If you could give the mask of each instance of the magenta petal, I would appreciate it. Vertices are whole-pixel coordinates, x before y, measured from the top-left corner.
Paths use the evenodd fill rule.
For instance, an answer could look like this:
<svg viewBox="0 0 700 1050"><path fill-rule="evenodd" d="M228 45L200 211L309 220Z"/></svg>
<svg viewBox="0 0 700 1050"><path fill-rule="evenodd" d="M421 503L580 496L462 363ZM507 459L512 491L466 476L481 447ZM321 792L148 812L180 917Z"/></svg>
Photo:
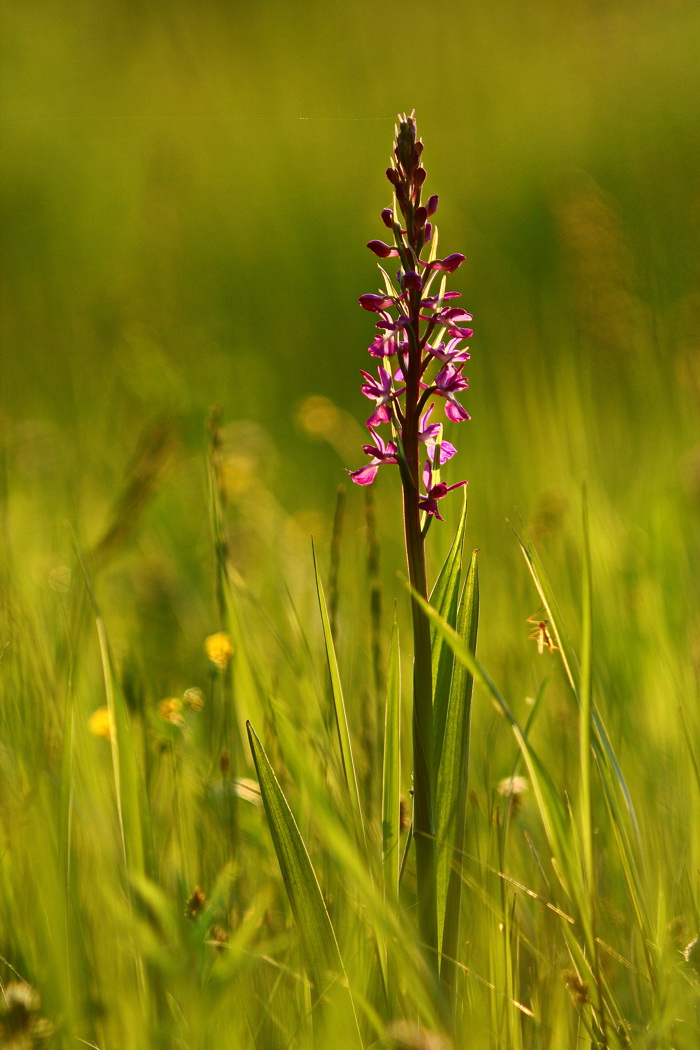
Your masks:
<svg viewBox="0 0 700 1050"><path fill-rule="evenodd" d="M461 404L455 400L448 400L445 406L445 415L453 422L458 423L470 419L471 417Z"/></svg>
<svg viewBox="0 0 700 1050"><path fill-rule="evenodd" d="M367 243L367 247L376 255L381 258L397 257L400 253L394 248L379 240L373 240Z"/></svg>
<svg viewBox="0 0 700 1050"><path fill-rule="evenodd" d="M367 419L366 423L368 427L376 426L390 421L390 413L386 405L380 405L371 416Z"/></svg>
<svg viewBox="0 0 700 1050"><path fill-rule="evenodd" d="M378 470L378 465L367 464L366 466L354 471L347 471L355 484L362 485L370 485L374 480Z"/></svg>
<svg viewBox="0 0 700 1050"><path fill-rule="evenodd" d="M387 309L393 305L393 299L389 297L370 293L359 296L358 303L366 310L373 312L380 312Z"/></svg>
<svg viewBox="0 0 700 1050"><path fill-rule="evenodd" d="M440 321L455 322L463 322L473 320L473 316L461 307L449 307L441 310L439 314Z"/></svg>
<svg viewBox="0 0 700 1050"><path fill-rule="evenodd" d="M431 263L426 264L428 268L437 270L439 272L452 273L456 271L467 257L460 253L455 253L443 259L436 259Z"/></svg>
<svg viewBox="0 0 700 1050"><path fill-rule="evenodd" d="M440 446L440 465L444 464L456 454L457 450L450 442L443 440Z"/></svg>

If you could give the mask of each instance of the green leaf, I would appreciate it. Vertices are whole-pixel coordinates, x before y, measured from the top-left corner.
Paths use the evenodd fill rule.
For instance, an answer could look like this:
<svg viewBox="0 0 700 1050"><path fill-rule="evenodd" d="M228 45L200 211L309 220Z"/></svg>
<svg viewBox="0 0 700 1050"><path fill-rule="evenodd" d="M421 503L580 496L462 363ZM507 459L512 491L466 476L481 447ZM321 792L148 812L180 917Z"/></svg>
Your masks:
<svg viewBox="0 0 700 1050"><path fill-rule="evenodd" d="M394 901L398 900L398 888L400 857L400 710L401 688L399 638L398 628L395 619L393 630L387 682L384 735L382 804L382 859L384 892L385 898Z"/></svg>
<svg viewBox="0 0 700 1050"><path fill-rule="evenodd" d="M341 762L357 838L368 856L367 840L362 812L359 788L356 774L349 727L337 660L323 588L314 549L313 551L315 578L331 685L331 692L336 726L338 734Z"/></svg>
<svg viewBox="0 0 700 1050"><path fill-rule="evenodd" d="M437 771L440 767L454 661L451 649L437 629L431 625L432 670L434 703L433 710L433 769ZM452 544L430 596L430 603L443 619L452 626L456 625L467 509L467 497L465 488L460 519Z"/></svg>
<svg viewBox="0 0 700 1050"><path fill-rule="evenodd" d="M526 763L557 872L565 892L576 902L584 922L588 916L580 866L577 870L571 827L565 808L547 771L532 748L507 702L487 672L457 633L420 595L413 591L414 598L425 610L428 617L444 637L459 661L490 694L498 710L504 715L511 726Z"/></svg>
<svg viewBox="0 0 700 1050"><path fill-rule="evenodd" d="M461 872L467 809L467 787L473 674L459 662L454 669L445 729L443 749L438 774L436 805L438 931L442 954L441 975L444 982L451 987L456 972L461 904L462 879ZM479 589L477 551L473 551L458 615L457 632L471 653L475 653L479 618Z"/></svg>
<svg viewBox="0 0 700 1050"><path fill-rule="evenodd" d="M126 868L129 878L144 873L144 852L141 813L140 784L130 720L120 683L114 672L106 631L101 617L97 615L96 619L107 704L112 720L111 746L119 823Z"/></svg>
<svg viewBox="0 0 700 1050"><path fill-rule="evenodd" d="M269 827L285 887L303 942L307 966L318 992L322 990L334 976L344 971L335 934L312 864L293 815L263 748L252 726L248 721L247 726L248 737Z"/></svg>

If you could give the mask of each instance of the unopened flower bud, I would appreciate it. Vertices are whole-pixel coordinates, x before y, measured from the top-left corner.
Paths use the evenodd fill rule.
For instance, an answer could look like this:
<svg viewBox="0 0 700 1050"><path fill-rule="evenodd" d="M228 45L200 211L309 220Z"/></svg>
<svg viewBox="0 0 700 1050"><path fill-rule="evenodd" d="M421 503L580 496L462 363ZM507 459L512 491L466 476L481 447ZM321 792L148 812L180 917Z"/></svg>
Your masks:
<svg viewBox="0 0 700 1050"><path fill-rule="evenodd" d="M423 185L427 176L426 170L422 167L418 167L413 174L413 179L414 185L419 187Z"/></svg>
<svg viewBox="0 0 700 1050"><path fill-rule="evenodd" d="M397 257L399 253L396 249L379 240L373 240L367 243L367 247L376 255L381 258Z"/></svg>
<svg viewBox="0 0 700 1050"><path fill-rule="evenodd" d="M419 206L414 213L414 226L417 232L425 225L428 215L426 206Z"/></svg>
<svg viewBox="0 0 700 1050"><path fill-rule="evenodd" d="M439 202L439 198L437 194L432 194L429 198L427 202L427 212L428 216L432 216L436 212Z"/></svg>
<svg viewBox="0 0 700 1050"><path fill-rule="evenodd" d="M386 207L381 213L381 217L383 222L389 229L393 229L393 224L394 218L392 209Z"/></svg>
<svg viewBox="0 0 700 1050"><path fill-rule="evenodd" d="M429 221L424 228L424 243L428 243L432 238L433 226Z"/></svg>
<svg viewBox="0 0 700 1050"><path fill-rule="evenodd" d="M406 271L401 278L401 284L405 289L418 290L422 290L423 284L421 277L414 271Z"/></svg>
<svg viewBox="0 0 700 1050"><path fill-rule="evenodd" d="M389 297L370 293L366 293L359 297L358 302L364 309L373 312L380 312L388 309L393 303L393 299Z"/></svg>
<svg viewBox="0 0 700 1050"><path fill-rule="evenodd" d="M452 273L464 262L466 257L460 253L455 253L443 259L436 259L432 262L427 264L428 268L436 270L439 272Z"/></svg>
<svg viewBox="0 0 700 1050"><path fill-rule="evenodd" d="M398 187L400 181L400 177L397 171L392 167L388 167L386 170L386 177L393 185Z"/></svg>

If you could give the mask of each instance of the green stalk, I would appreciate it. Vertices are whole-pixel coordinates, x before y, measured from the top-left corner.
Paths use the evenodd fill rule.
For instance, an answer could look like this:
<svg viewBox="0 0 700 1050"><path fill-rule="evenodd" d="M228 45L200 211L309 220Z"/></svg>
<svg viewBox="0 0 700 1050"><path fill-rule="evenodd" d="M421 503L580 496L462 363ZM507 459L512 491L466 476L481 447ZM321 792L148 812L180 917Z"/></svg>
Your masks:
<svg viewBox="0 0 700 1050"><path fill-rule="evenodd" d="M413 685L413 754L414 826L419 930L431 971L438 976L437 889L435 853L432 760L433 715L432 710L432 657L429 620L415 595L427 601L427 583L424 538L421 528L419 502L418 413L420 353L418 344L419 306L420 295L412 295L412 324L409 330L411 346L406 380L405 421L403 429L403 441L405 460L402 472L404 526L408 573L412 592L412 617L414 652Z"/></svg>

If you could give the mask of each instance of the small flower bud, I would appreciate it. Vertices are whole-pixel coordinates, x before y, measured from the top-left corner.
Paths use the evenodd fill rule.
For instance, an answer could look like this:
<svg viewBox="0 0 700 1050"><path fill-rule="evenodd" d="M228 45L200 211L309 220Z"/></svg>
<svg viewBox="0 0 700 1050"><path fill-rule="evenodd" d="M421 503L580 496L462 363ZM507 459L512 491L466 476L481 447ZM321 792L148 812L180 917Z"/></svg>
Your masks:
<svg viewBox="0 0 700 1050"><path fill-rule="evenodd" d="M437 194L435 194L430 196L427 202L427 215L432 216L436 212L439 202L439 198Z"/></svg>
<svg viewBox="0 0 700 1050"><path fill-rule="evenodd" d="M389 229L393 229L394 218L392 209L386 207L381 213L381 217L383 222Z"/></svg>
<svg viewBox="0 0 700 1050"><path fill-rule="evenodd" d="M401 284L405 289L418 290L422 290L423 284L421 277L414 271L408 271L401 276Z"/></svg>
<svg viewBox="0 0 700 1050"><path fill-rule="evenodd" d="M379 240L373 240L367 243L367 247L376 255L381 258L397 257L399 253L396 249Z"/></svg>
<svg viewBox="0 0 700 1050"><path fill-rule="evenodd" d="M414 227L417 233L425 224L428 214L425 206L419 206L414 213Z"/></svg>
<svg viewBox="0 0 700 1050"><path fill-rule="evenodd" d="M432 237L433 227L432 223L427 222L424 228L424 243L428 243Z"/></svg>
<svg viewBox="0 0 700 1050"><path fill-rule="evenodd" d="M386 170L386 177L393 185L398 187L400 181L400 177L397 171L392 167L388 167Z"/></svg>
<svg viewBox="0 0 700 1050"><path fill-rule="evenodd" d="M427 264L428 268L436 270L439 272L451 273L455 272L458 268L464 262L466 257L460 253L455 253L443 259L436 259L432 262Z"/></svg>
<svg viewBox="0 0 700 1050"><path fill-rule="evenodd" d="M358 301L362 308L371 312L380 312L388 309L393 303L393 299L389 297L368 293L359 297Z"/></svg>
<svg viewBox="0 0 700 1050"><path fill-rule="evenodd" d="M427 174L426 170L422 167L417 167L413 174L413 179L414 185L418 187L422 186L425 181Z"/></svg>
<svg viewBox="0 0 700 1050"><path fill-rule="evenodd" d="M396 197L400 204L405 204L407 200L407 193L404 184L400 182L396 182L395 187Z"/></svg>

